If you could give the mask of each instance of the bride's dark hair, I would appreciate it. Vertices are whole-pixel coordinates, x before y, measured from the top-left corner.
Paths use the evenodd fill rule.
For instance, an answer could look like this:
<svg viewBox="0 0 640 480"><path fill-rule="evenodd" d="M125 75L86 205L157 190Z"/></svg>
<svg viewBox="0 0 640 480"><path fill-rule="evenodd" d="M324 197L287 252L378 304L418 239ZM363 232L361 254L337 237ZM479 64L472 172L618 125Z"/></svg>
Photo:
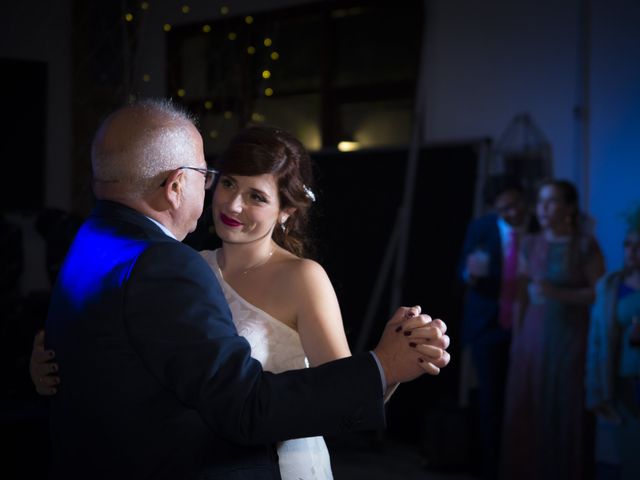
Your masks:
<svg viewBox="0 0 640 480"><path fill-rule="evenodd" d="M248 176L271 174L275 177L278 189L280 209L296 208L284 224L284 229L279 223L274 229L272 237L277 244L298 256L304 256L308 247L306 235L309 208L313 202L312 183L313 184L311 159L307 151L300 141L284 130L269 126L255 125L243 129L232 138L228 146L218 159L216 165L221 174Z"/></svg>

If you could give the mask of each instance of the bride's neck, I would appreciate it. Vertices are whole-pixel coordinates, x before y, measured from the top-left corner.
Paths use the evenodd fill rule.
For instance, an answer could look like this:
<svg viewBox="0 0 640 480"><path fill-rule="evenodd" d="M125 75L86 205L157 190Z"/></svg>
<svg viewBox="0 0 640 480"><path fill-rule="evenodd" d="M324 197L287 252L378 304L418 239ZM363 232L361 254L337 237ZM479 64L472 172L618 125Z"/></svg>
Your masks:
<svg viewBox="0 0 640 480"><path fill-rule="evenodd" d="M226 273L237 273L244 272L262 265L270 259L275 249L275 245L270 238L263 241L241 244L227 243L223 243L219 253L218 261L220 269Z"/></svg>

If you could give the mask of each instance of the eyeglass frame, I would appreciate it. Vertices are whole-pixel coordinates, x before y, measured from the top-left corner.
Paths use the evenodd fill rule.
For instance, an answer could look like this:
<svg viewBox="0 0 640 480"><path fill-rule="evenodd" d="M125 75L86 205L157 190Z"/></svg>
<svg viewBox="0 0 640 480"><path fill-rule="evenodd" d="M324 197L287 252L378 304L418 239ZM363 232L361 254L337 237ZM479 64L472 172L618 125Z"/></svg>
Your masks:
<svg viewBox="0 0 640 480"><path fill-rule="evenodd" d="M188 166L182 166L174 169L171 171L182 170L187 169L197 171L205 176L205 190L209 190L213 185L215 181L216 177L219 173L219 171L209 167L205 168L194 167ZM163 187L165 186L168 179L167 177L160 186Z"/></svg>

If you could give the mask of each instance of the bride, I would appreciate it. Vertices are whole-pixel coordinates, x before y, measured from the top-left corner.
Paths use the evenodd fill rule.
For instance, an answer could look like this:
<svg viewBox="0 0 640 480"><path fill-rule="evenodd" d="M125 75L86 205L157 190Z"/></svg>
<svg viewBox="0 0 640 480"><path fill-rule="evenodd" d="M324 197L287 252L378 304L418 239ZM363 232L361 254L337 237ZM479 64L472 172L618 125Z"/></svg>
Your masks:
<svg viewBox="0 0 640 480"><path fill-rule="evenodd" d="M220 249L201 252L220 282L239 334L247 338L251 346L252 356L261 362L264 369L275 373L317 365L351 355L347 341L335 292L325 271L317 262L305 258L305 228L308 218L308 211L315 198L311 189L312 169L309 154L299 141L283 130L262 126L254 126L241 131L232 140L219 161L220 176L212 198L213 221L217 235L223 243ZM278 444L279 466L283 480L333 479L327 446L322 437L287 440ZM44 350L44 333L36 336L31 361L31 377L39 393L53 395L58 381L56 364L50 361L55 353Z"/></svg>
<svg viewBox="0 0 640 480"><path fill-rule="evenodd" d="M282 130L265 127L250 127L237 134L221 157L219 168L221 175L213 195L212 210L215 230L223 245L215 251L200 252L219 278L239 334L247 338L251 346L252 356L262 363L264 369L275 373L317 365L350 355L336 295L325 271L318 263L305 258L305 229L308 210L315 198L311 188L311 165L309 156L300 142ZM328 451L322 437L289 440L278 444L279 465L283 479L331 479L332 475Z"/></svg>

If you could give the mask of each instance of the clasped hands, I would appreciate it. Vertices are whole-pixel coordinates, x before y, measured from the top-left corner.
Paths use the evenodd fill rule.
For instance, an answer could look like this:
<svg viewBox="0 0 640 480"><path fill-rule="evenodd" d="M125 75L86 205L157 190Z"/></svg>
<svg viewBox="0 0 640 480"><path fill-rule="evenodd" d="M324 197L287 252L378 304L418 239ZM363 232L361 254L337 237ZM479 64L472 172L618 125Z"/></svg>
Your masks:
<svg viewBox="0 0 640 480"><path fill-rule="evenodd" d="M374 351L380 362L388 385L392 385L412 380L425 373L436 376L450 361L450 354L445 350L449 347L450 339L446 334L447 326L441 319L432 319L428 314L421 314L420 306L409 307L401 307L387 324L380 340Z"/></svg>

